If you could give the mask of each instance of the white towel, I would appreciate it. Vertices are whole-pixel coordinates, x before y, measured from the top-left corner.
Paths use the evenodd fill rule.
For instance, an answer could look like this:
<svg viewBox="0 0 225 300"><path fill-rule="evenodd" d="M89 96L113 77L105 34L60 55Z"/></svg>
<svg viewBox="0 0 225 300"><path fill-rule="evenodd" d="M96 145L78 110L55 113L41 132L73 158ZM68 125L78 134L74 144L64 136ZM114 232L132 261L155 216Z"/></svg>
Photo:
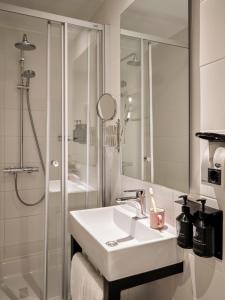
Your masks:
<svg viewBox="0 0 225 300"><path fill-rule="evenodd" d="M99 275L97 273L90 263L87 261L81 253L76 253L73 257L71 264L71 292L72 300L103 300L104 296L103 282L103 278Z"/></svg>

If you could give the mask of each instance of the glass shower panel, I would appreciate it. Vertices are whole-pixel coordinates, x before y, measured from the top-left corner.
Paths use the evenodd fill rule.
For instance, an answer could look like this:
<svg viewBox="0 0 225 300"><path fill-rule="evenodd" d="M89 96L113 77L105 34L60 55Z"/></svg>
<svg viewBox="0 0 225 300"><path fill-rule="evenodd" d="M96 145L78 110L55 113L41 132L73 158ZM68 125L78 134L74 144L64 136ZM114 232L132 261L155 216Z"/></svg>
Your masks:
<svg viewBox="0 0 225 300"><path fill-rule="evenodd" d="M46 132L46 69L47 37L47 21L14 13L0 11L0 142L0 251L0 300L28 298L33 299L41 299L43 295L44 219L44 197L45 173L39 157L45 158ZM32 51L28 51L23 42L24 34L34 47L30 45ZM38 154L37 144L41 148ZM30 125L33 121L34 128Z"/></svg>
<svg viewBox="0 0 225 300"><path fill-rule="evenodd" d="M121 39L121 124L123 129L122 154L122 173L127 176L137 178L141 178L142 174L142 170L140 162L142 155L141 135L142 131L141 128L142 124L141 120L142 100L141 64L141 40L139 39L122 36Z"/></svg>
<svg viewBox="0 0 225 300"><path fill-rule="evenodd" d="M101 177L99 173L100 167L100 160L99 156L100 146L100 123L97 117L96 109L96 105L101 89L101 65L100 58L101 39L100 34L97 30L93 30L72 26L68 26L68 78L69 82L68 87L68 133L69 137L68 146L68 204L69 210L74 210L94 207L99 206L101 199L100 187L101 181Z"/></svg>
<svg viewBox="0 0 225 300"><path fill-rule="evenodd" d="M47 220L48 239L46 244L48 257L47 266L47 299L62 295L62 283L63 261L63 213L62 180L62 154L63 139L62 126L63 98L62 91L62 40L62 25L53 22L48 25L49 51L49 55L48 59L49 67L49 110L48 114L49 126L48 138L49 162L49 186L47 215L48 221Z"/></svg>

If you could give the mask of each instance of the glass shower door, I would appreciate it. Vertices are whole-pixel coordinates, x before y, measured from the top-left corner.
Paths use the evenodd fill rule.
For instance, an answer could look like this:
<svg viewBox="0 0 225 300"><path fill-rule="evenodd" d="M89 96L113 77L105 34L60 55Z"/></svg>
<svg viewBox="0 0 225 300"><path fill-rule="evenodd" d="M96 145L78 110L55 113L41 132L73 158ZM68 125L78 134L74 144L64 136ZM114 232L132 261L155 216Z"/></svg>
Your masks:
<svg viewBox="0 0 225 300"><path fill-rule="evenodd" d="M68 144L68 200L69 210L74 210L95 207L101 205L101 163L100 159L101 153L101 125L96 112L96 105L102 89L101 84L101 65L100 56L101 48L100 43L101 39L100 32L93 30L73 26L69 26L68 29L68 118L68 135L69 139Z"/></svg>
<svg viewBox="0 0 225 300"><path fill-rule="evenodd" d="M74 210L84 209L102 206L102 126L101 122L97 116L96 109L97 102L102 91L102 79L101 32L72 25L68 27L68 126L68 154L67 195L67 212ZM70 249L70 235L66 232L68 248L66 249ZM68 259L68 274L70 269L70 259ZM68 251L68 257L70 257L69 250ZM68 214L65 219L67 220Z"/></svg>
<svg viewBox="0 0 225 300"><path fill-rule="evenodd" d="M47 134L46 177L46 197L45 210L46 214L45 221L45 276L44 280L45 282L45 292L44 299L50 299L56 297L62 297L63 291L62 281L63 277L63 258L64 254L63 231L63 202L63 192L64 188L63 183L63 150L64 144L63 135L64 137L63 128L64 97L63 92L63 54L64 50L63 37L63 32L64 28L62 24L56 22L52 23L48 22L48 44L47 73L48 92L47 93Z"/></svg>
<svg viewBox="0 0 225 300"><path fill-rule="evenodd" d="M68 215L69 211L101 206L101 187L102 183L101 160L102 139L101 134L101 125L96 112L96 105L99 97L102 93L101 78L102 74L101 70L102 64L100 59L101 47L101 33L97 30L93 30L68 24L48 23L48 85L49 89L48 96L48 146L47 161L48 171L46 184L48 197L46 203L46 238L46 267L45 272L47 281L45 285L46 300L57 296L63 299L69 299L70 247L70 237L67 226Z"/></svg>

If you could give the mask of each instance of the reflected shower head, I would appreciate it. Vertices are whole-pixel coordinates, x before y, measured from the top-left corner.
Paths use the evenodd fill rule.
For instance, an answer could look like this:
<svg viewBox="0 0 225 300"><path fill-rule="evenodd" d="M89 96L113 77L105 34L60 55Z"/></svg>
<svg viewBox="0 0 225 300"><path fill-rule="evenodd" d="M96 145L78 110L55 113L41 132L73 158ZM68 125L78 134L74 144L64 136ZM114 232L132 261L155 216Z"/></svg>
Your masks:
<svg viewBox="0 0 225 300"><path fill-rule="evenodd" d="M127 63L128 65L133 66L140 66L141 63L140 62L137 58L136 54L134 54L131 61L130 59Z"/></svg>
<svg viewBox="0 0 225 300"><path fill-rule="evenodd" d="M35 50L36 48L36 46L32 44L28 41L26 33L25 35L24 33L22 41L20 42L15 43L15 47L18 49L27 51L25 50Z"/></svg>
<svg viewBox="0 0 225 300"><path fill-rule="evenodd" d="M27 78L25 79L29 79L35 77L36 73L35 75L35 71L31 70L26 70L22 73L22 77Z"/></svg>

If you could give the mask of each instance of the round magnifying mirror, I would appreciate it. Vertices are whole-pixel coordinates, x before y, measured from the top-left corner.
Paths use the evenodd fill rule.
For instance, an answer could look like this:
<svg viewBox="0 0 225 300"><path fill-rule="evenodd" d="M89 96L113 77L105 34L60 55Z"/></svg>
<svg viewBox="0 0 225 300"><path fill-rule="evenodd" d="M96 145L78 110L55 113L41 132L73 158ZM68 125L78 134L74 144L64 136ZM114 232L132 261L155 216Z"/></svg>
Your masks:
<svg viewBox="0 0 225 300"><path fill-rule="evenodd" d="M99 99L97 103L97 113L100 118L104 121L108 121L113 119L115 117L117 108L117 104L115 99L113 98L111 94L104 93Z"/></svg>

